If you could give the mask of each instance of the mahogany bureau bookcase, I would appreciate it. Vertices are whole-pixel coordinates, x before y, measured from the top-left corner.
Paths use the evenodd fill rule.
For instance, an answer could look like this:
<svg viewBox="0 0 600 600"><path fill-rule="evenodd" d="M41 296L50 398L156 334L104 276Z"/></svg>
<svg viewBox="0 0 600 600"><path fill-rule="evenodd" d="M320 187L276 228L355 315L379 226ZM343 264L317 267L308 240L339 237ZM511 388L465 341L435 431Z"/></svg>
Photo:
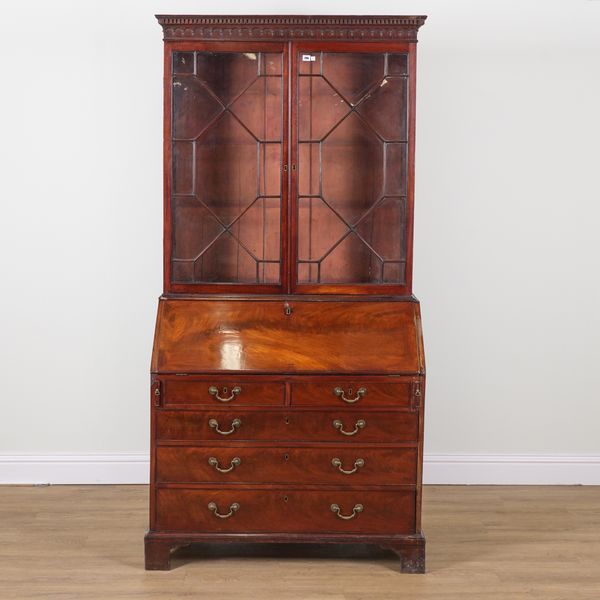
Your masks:
<svg viewBox="0 0 600 600"><path fill-rule="evenodd" d="M174 548L198 542L278 542L371 543L396 551L404 572L425 572L425 542L421 529L421 486L425 373L419 304L412 292L416 45L423 16L157 16L164 32L164 292L159 302L151 369L151 458L150 525L145 538L146 569L168 569Z"/></svg>

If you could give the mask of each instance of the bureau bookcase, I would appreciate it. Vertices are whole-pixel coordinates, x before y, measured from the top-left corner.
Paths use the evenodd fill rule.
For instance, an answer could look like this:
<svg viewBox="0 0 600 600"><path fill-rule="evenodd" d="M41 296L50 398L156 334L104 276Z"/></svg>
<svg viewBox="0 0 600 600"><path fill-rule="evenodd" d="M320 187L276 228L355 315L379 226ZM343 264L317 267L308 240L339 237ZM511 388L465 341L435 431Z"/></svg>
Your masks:
<svg viewBox="0 0 600 600"><path fill-rule="evenodd" d="M151 455L150 526L145 538L147 569L169 569L172 550L196 542L280 542L371 543L396 551L404 572L424 572L425 542L421 529L421 485L425 372L419 304L412 292L416 52L417 32L426 17L180 16L158 16L164 35L164 288L159 303L151 367Z"/></svg>

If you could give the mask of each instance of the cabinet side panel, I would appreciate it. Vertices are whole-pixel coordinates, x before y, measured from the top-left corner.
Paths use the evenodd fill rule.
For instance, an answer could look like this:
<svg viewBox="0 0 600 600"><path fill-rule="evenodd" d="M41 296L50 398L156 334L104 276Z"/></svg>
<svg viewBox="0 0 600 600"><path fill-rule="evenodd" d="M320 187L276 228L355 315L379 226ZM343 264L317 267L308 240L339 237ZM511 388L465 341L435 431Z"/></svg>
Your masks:
<svg viewBox="0 0 600 600"><path fill-rule="evenodd" d="M164 48L163 93L163 215L163 220L164 224L163 235L163 292L166 293L170 290L171 274L172 228L171 221L171 127L171 74L172 70L171 51L171 45L165 42Z"/></svg>
<svg viewBox="0 0 600 600"><path fill-rule="evenodd" d="M406 265L406 283L407 293L412 294L413 260L414 218L415 162L415 146L416 138L415 134L416 120L416 62L417 44L412 42L409 46L409 87L408 100L409 104L408 111L408 167L407 190L407 229L406 242L407 246L406 251L407 260Z"/></svg>

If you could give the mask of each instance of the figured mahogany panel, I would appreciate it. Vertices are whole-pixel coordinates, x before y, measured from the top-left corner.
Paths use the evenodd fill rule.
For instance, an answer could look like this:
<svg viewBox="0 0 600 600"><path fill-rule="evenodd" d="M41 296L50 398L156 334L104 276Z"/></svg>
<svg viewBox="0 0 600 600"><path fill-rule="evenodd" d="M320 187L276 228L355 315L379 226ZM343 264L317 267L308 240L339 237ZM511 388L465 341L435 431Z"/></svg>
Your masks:
<svg viewBox="0 0 600 600"><path fill-rule="evenodd" d="M381 406L410 409L414 384L412 380L407 379L400 383L368 382L357 378L323 382L293 382L292 387L292 406L337 406L354 407L358 410L365 408Z"/></svg>
<svg viewBox="0 0 600 600"><path fill-rule="evenodd" d="M223 371L281 373L383 373L412 374L423 372L424 367L420 332L418 304L413 302L377 301L346 302L342 301L264 300L197 300L162 299L160 302L151 371L158 373L195 373Z"/></svg>
<svg viewBox="0 0 600 600"><path fill-rule="evenodd" d="M168 407L219 406L226 406L249 405L255 406L272 405L283 405L285 396L285 385L281 382L258 383L233 379L213 378L205 380L193 380L186 378L162 380L162 406Z"/></svg>
<svg viewBox="0 0 600 600"><path fill-rule="evenodd" d="M234 483L261 483L367 485L389 485L414 484L416 478L417 448L377 448L358 444L353 446L297 447L282 445L277 448L233 445L200 447L160 446L156 449L156 472L157 482L207 483L227 484Z"/></svg>
<svg viewBox="0 0 600 600"><path fill-rule="evenodd" d="M157 526L161 531L212 532L296 532L311 533L336 532L340 533L351 532L408 534L415 532L415 491L365 491L361 490L345 491L335 490L321 491L280 488L276 490L255 490L244 488L196 489L157 489ZM356 515L347 521L340 518L330 507L336 504L342 516ZM215 510L221 515L232 514L226 518L221 518L215 514ZM360 513L357 504L362 506Z"/></svg>
<svg viewBox="0 0 600 600"><path fill-rule="evenodd" d="M374 412L343 409L322 411L250 410L232 409L226 410L184 411L159 410L155 416L157 442L175 441L228 443L234 441L292 441L358 443L389 443L416 442L418 438L418 412ZM337 428L334 423L339 421Z"/></svg>

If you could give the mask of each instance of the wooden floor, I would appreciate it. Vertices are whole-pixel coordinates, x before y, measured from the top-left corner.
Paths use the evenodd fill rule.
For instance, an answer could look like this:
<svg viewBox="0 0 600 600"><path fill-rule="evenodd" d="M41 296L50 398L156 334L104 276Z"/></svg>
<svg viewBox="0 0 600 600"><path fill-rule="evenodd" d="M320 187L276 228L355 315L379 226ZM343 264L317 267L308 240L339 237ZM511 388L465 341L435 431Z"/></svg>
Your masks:
<svg viewBox="0 0 600 600"><path fill-rule="evenodd" d="M56 486L52 487L0 487L0 596L1 600L35 598L125 600L140 598L240 600L244 599L309 600L499 599L600 600L600 487L426 487L424 501L424 530L427 537L427 575L404 575L398 572L396 562L385 552L356 547L345 550L316 547L210 548L210 555L201 547L174 560L171 572L144 572L142 538L147 520L147 488L143 486Z"/></svg>

